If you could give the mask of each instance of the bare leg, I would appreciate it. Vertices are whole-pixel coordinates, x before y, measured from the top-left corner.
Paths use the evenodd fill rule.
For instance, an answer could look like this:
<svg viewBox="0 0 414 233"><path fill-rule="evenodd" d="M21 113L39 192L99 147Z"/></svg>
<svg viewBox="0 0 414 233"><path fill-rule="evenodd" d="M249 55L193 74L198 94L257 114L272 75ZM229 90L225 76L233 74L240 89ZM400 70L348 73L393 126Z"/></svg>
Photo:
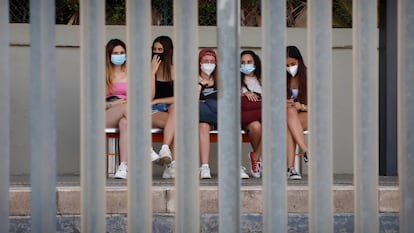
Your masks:
<svg viewBox="0 0 414 233"><path fill-rule="evenodd" d="M293 138L291 133L289 129L287 129L286 140L287 144L286 147L287 157L286 155L287 163L287 167L289 168L294 167L295 151L295 145L294 138Z"/></svg>
<svg viewBox="0 0 414 233"><path fill-rule="evenodd" d="M169 109L168 112L168 116L167 121L165 125L164 132L164 139L163 143L170 146L170 148L174 137L175 123L175 108L173 104L172 104Z"/></svg>
<svg viewBox="0 0 414 233"><path fill-rule="evenodd" d="M168 145L171 151L172 155L172 160L176 159L175 158L174 147L174 139L173 141L175 126L174 111L174 107L172 104L168 112L161 112L153 113L152 116L152 127L158 128L162 128L164 130L163 134L164 134L163 144L164 144Z"/></svg>
<svg viewBox="0 0 414 233"><path fill-rule="evenodd" d="M128 132L127 128L128 123L126 117L120 119L119 123L120 137L119 141L120 159L121 162L127 162L128 158Z"/></svg>
<svg viewBox="0 0 414 233"><path fill-rule="evenodd" d="M200 156L201 164L207 164L209 163L210 143L210 137L209 132L211 128L211 126L207 123L200 123L199 126L199 134L200 132L199 140L200 152Z"/></svg>
<svg viewBox="0 0 414 233"><path fill-rule="evenodd" d="M165 126L168 118L168 113L166 112L157 112L152 114L152 127L157 128L162 128L162 130Z"/></svg>
<svg viewBox="0 0 414 233"><path fill-rule="evenodd" d="M121 119L122 118L126 118L127 114L127 105L125 104L121 104L123 105L118 105L108 109L105 113L106 114L105 118L106 122L106 127L109 127L114 128L118 127L119 122Z"/></svg>
<svg viewBox="0 0 414 233"><path fill-rule="evenodd" d="M259 160L261 156L262 150L261 141L262 131L262 127L260 122L256 121L252 122L245 128L248 130L248 136L252 147L254 152L254 156L255 160Z"/></svg>
<svg viewBox="0 0 414 233"><path fill-rule="evenodd" d="M303 130L303 128L300 119L298 115L299 115L296 109L291 107L287 109L287 127L292 136L294 140L299 146L303 151L308 151L308 148L304 141Z"/></svg>

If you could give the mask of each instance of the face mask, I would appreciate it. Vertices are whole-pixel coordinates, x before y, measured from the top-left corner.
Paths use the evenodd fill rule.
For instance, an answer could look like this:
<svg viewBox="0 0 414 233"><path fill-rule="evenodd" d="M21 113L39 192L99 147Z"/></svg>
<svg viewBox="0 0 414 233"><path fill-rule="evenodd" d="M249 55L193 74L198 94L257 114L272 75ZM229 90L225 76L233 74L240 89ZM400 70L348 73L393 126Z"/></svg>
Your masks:
<svg viewBox="0 0 414 233"><path fill-rule="evenodd" d="M160 59L160 61L163 61L164 59L164 53L157 53L153 52L152 55L153 58L156 54Z"/></svg>
<svg viewBox="0 0 414 233"><path fill-rule="evenodd" d="M291 74L292 78L293 76L294 78L297 73L298 69L298 65L294 65L294 66L287 67L287 71Z"/></svg>
<svg viewBox="0 0 414 233"><path fill-rule="evenodd" d="M203 72L208 75L210 75L214 70L216 65L214 64L205 63L201 64L201 67L200 67Z"/></svg>
<svg viewBox="0 0 414 233"><path fill-rule="evenodd" d="M120 54L118 55L114 54L112 55L111 56L111 62L115 65L121 65L125 63L126 59L126 55L124 54Z"/></svg>
<svg viewBox="0 0 414 233"><path fill-rule="evenodd" d="M240 67L240 72L241 72L247 75L248 74L249 74L255 70L255 66L252 64L242 64Z"/></svg>

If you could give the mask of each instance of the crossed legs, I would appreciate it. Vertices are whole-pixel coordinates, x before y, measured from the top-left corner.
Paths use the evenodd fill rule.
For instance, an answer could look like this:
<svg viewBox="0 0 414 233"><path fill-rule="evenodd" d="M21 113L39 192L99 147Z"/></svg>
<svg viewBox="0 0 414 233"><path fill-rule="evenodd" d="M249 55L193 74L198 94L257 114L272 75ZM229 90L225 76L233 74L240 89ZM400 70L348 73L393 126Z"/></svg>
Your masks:
<svg viewBox="0 0 414 233"><path fill-rule="evenodd" d="M296 108L292 107L288 107L287 110L287 137L286 135L287 141L287 164L288 168L295 166L294 165L295 151L296 143L302 151L307 152L308 148L304 140L303 131L307 129L307 112L297 112Z"/></svg>

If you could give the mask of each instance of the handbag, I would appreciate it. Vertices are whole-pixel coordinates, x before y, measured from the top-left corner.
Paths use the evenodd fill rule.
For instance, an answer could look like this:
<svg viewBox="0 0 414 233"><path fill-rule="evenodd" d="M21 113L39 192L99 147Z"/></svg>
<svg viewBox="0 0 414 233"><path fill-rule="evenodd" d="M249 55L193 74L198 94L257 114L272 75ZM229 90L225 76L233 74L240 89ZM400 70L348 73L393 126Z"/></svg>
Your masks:
<svg viewBox="0 0 414 233"><path fill-rule="evenodd" d="M250 101L246 96L242 96L241 99L241 122L242 126L245 126L252 122L257 121L261 122L261 99L258 101Z"/></svg>

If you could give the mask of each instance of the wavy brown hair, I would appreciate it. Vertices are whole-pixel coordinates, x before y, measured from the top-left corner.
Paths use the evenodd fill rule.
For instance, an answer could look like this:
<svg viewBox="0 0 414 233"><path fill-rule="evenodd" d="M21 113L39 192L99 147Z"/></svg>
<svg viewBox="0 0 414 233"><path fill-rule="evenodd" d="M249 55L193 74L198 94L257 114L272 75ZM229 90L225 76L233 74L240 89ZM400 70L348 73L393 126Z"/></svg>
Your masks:
<svg viewBox="0 0 414 233"><path fill-rule="evenodd" d="M116 46L122 46L124 49L126 54L126 47L125 43L121 40L117 39L111 39L106 45L106 56L105 61L106 67L105 65L106 85L106 93L110 92L112 88L112 83L114 78L113 71L113 66L114 66L111 62L111 57L113 50ZM127 67L125 61L125 63L121 65L122 72L123 71L125 71Z"/></svg>

